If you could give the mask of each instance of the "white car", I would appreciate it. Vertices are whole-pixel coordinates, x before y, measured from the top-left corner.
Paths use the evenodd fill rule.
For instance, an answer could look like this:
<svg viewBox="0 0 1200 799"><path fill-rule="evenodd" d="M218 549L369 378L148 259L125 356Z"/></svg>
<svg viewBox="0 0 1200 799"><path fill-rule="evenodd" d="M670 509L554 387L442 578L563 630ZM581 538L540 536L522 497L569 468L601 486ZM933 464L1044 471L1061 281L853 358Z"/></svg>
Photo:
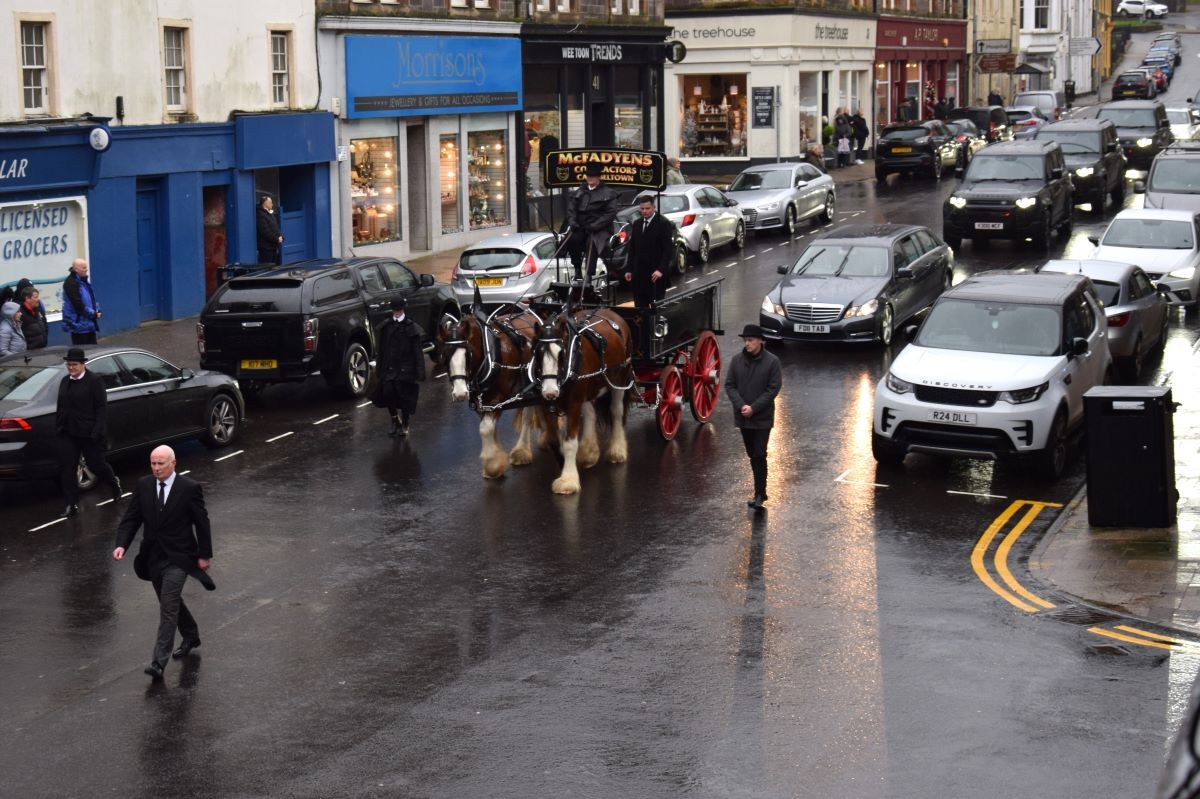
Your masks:
<svg viewBox="0 0 1200 799"><path fill-rule="evenodd" d="M1172 133L1176 142L1190 142L1195 140L1200 132L1200 111L1188 105L1187 107L1170 107L1166 109Z"/></svg>
<svg viewBox="0 0 1200 799"><path fill-rule="evenodd" d="M778 229L790 236L796 232L798 221L814 218L821 224L833 222L836 206L836 189L832 177L808 163L783 162L756 165L743 170L728 186L726 193L740 204L746 228L750 230Z"/></svg>
<svg viewBox="0 0 1200 799"><path fill-rule="evenodd" d="M560 239L549 232L526 232L501 235L482 240L467 247L461 254L453 270L450 284L460 305L470 305L474 300L474 293L477 288L485 305L526 302L547 292L553 282L570 280L574 271L564 247L560 249ZM607 270L603 259L598 259L593 283L600 289L606 282Z"/></svg>
<svg viewBox="0 0 1200 799"><path fill-rule="evenodd" d="M1104 311L1088 278L1081 275L993 272L974 276L942 294L910 344L902 350L876 388L871 449L878 462L898 466L909 452L983 459L1029 457L1043 476L1057 479L1066 465L1068 437L1083 421L1083 393L1107 381L1112 369Z"/></svg>
<svg viewBox="0 0 1200 799"><path fill-rule="evenodd" d="M1092 257L1101 260L1140 264L1151 279L1167 290L1167 301L1173 305L1184 305L1190 314L1195 312L1200 294L1200 215L1187 210L1143 209L1128 209L1120 212L1110 223L1102 237L1088 237L1098 248Z"/></svg>
<svg viewBox="0 0 1200 799"><path fill-rule="evenodd" d="M1150 18L1166 18L1169 10L1167 6L1150 0L1121 0L1116 10L1117 15L1122 17L1135 16Z"/></svg>

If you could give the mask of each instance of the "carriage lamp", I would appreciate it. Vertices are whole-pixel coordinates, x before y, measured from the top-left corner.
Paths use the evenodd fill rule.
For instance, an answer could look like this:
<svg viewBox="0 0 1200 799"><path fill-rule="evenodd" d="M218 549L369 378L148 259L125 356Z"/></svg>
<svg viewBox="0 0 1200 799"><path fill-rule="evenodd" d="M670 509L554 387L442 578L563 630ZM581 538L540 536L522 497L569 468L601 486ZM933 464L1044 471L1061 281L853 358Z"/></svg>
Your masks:
<svg viewBox="0 0 1200 799"><path fill-rule="evenodd" d="M669 329L668 323L666 318L662 316L657 316L655 320L654 329L654 334L656 338L665 338Z"/></svg>

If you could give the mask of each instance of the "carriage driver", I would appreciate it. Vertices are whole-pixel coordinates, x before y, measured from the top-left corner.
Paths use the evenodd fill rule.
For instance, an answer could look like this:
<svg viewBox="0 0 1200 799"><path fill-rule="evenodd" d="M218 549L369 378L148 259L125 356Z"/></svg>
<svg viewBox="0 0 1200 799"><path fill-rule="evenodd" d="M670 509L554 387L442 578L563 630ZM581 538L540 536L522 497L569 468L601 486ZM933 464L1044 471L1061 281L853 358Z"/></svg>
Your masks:
<svg viewBox="0 0 1200 799"><path fill-rule="evenodd" d="M597 258L611 236L614 219L619 208L619 197L616 191L601 182L602 166L594 163L586 166L586 183L578 188L571 197L567 210L567 227L568 233L567 248L574 270L575 281L582 280L581 264L586 254L588 277L594 276Z"/></svg>

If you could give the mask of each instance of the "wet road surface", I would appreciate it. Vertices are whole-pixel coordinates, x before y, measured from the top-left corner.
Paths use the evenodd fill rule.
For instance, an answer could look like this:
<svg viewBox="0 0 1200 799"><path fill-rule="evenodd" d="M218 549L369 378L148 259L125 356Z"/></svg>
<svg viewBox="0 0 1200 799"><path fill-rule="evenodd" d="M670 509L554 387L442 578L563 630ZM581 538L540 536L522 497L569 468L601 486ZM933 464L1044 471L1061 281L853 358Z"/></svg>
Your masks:
<svg viewBox="0 0 1200 799"><path fill-rule="evenodd" d="M650 411L631 412L629 464L589 469L578 498L550 494L558 463L548 451L498 482L481 480L476 416L450 403L445 382L427 382L409 441L388 439L384 412L331 398L319 382L268 389L232 451L178 446L179 468L205 484L214 529L216 593L186 589L204 639L196 657L170 663L162 686L145 678L157 612L151 589L109 558L119 509L90 496L80 518L51 524L61 504L50 486L7 487L0 550L0 795L15 796L743 797L1130 796L1150 794L1197 665L1194 647L1172 652L1104 644L1079 624L1020 613L980 582L970 562L979 537L1014 499L1066 503L1083 482L1082 460L1052 486L1003 465L912 457L904 470L877 470L869 446L873 389L900 343L887 352L875 347L796 345L780 348L785 384L772 441L769 511L759 518L747 513L750 473L725 403L709 427L686 420L675 443L660 441ZM795 258L818 229L804 227L793 241L761 234L740 254L717 250L710 266L687 277L725 279L723 357L729 358L781 265ZM837 222L900 221L939 227L941 202L956 184L949 176L939 184L910 180L842 186ZM1002 242L957 253L956 277L991 268L1036 265L1061 254L1085 256L1115 208L1101 218L1077 210L1075 231L1045 254ZM1196 346L1196 325L1174 317L1167 352L1144 378L1159 383ZM1037 514L1011 556L1014 569L1055 515L1050 507ZM115 463L127 486L146 470L141 455Z"/></svg>

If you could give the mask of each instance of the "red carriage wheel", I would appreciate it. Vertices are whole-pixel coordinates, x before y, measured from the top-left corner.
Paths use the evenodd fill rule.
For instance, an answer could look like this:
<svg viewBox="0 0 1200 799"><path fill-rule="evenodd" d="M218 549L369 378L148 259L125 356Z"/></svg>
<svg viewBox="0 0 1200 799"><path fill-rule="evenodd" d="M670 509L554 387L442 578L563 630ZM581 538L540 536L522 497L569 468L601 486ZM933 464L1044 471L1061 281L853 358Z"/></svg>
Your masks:
<svg viewBox="0 0 1200 799"><path fill-rule="evenodd" d="M691 396L690 409L694 419L701 423L707 423L711 418L716 406L720 385L721 359L717 338L712 331L703 331L694 348L690 366L690 374Z"/></svg>
<svg viewBox="0 0 1200 799"><path fill-rule="evenodd" d="M665 440L672 441L678 431L681 421L684 398L683 381L677 368L672 365L663 369L660 378L660 390L659 403L656 414L660 434Z"/></svg>

